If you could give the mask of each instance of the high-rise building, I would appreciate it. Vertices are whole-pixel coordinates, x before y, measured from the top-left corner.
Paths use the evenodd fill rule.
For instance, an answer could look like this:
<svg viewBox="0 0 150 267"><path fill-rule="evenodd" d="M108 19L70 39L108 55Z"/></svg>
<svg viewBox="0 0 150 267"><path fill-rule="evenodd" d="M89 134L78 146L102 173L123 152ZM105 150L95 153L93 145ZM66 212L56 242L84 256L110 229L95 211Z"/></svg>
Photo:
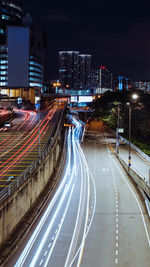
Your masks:
<svg viewBox="0 0 150 267"><path fill-rule="evenodd" d="M39 95L44 85L44 60L46 45L46 38L45 33L38 23L34 21L32 17L27 13L25 17L23 17L22 4L22 0L4 0L0 2L0 85L1 93L9 94L10 96L17 97L21 97L26 100L30 100L33 104L36 98L34 97Z"/></svg>
<svg viewBox="0 0 150 267"><path fill-rule="evenodd" d="M69 89L69 90L73 89L77 90L78 88L78 58L79 52L77 51L63 51L59 52L59 80L63 89Z"/></svg>
<svg viewBox="0 0 150 267"><path fill-rule="evenodd" d="M79 54L78 57L78 89L81 90L87 90L91 89L91 55L85 54Z"/></svg>
<svg viewBox="0 0 150 267"><path fill-rule="evenodd" d="M45 60L46 40L46 36L45 32L36 21L35 22L29 13L27 13L25 17L23 19L23 26L29 27L30 31L30 37L29 56L30 56L29 61L29 87L35 87L38 89L43 88L44 80L44 68Z"/></svg>
<svg viewBox="0 0 150 267"><path fill-rule="evenodd" d="M83 54L79 54L79 51L63 51L59 52L59 80L63 89L76 90L86 90L90 89L91 83L91 55Z"/></svg>
<svg viewBox="0 0 150 267"><path fill-rule="evenodd" d="M20 0L1 0L0 3L0 87L3 86L7 86L8 65L8 59L7 50L8 52L7 45L7 26L10 25L21 25L22 23L23 10L22 9L22 1Z"/></svg>
<svg viewBox="0 0 150 267"><path fill-rule="evenodd" d="M97 93L103 93L107 90L111 90L112 88L112 74L108 69L108 68L104 66L99 66L101 67L98 67L92 71L92 87L95 91Z"/></svg>

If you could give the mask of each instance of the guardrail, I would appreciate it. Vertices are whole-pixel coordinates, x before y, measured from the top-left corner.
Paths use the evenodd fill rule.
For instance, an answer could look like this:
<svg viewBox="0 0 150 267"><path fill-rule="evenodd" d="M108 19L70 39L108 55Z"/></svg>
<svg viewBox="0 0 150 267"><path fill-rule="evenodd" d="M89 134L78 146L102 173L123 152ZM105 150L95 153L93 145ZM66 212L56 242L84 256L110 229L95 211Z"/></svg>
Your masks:
<svg viewBox="0 0 150 267"><path fill-rule="evenodd" d="M150 163L150 157L143 152L137 147L133 144L131 143L130 142L130 146L136 151L145 159ZM121 140L127 144L129 144L129 141L124 138L121 136L119 136L120 140Z"/></svg>
<svg viewBox="0 0 150 267"><path fill-rule="evenodd" d="M53 147L54 144L62 127L63 118L64 114L64 109L60 114L60 115L57 121L56 122L52 132L50 136L49 137L47 144L46 143L41 153L40 158L38 157L36 158L34 162L33 162L27 167L25 171L20 173L20 177L19 175L16 180L11 183L8 187L0 191L0 203L6 199L26 180L28 175L29 175L38 167L36 166L40 166L40 164L48 154Z"/></svg>

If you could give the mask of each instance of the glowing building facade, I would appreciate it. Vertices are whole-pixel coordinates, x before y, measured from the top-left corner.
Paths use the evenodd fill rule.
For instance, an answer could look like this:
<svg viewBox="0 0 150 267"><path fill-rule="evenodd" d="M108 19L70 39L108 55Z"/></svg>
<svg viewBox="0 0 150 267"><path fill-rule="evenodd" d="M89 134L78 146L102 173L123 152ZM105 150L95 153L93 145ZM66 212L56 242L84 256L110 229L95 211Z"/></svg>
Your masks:
<svg viewBox="0 0 150 267"><path fill-rule="evenodd" d="M28 13L23 17L22 5L22 1L8 0L2 0L0 3L0 85L1 93L8 94L13 97L21 97L34 103L36 95L37 97L41 92L43 88L44 84L44 65L45 57L46 41L46 37L45 33L38 23L34 21Z"/></svg>
<svg viewBox="0 0 150 267"><path fill-rule="evenodd" d="M76 90L83 90L90 89L91 81L91 55L84 54L80 54L79 51L63 51L59 52L59 80L63 89Z"/></svg>

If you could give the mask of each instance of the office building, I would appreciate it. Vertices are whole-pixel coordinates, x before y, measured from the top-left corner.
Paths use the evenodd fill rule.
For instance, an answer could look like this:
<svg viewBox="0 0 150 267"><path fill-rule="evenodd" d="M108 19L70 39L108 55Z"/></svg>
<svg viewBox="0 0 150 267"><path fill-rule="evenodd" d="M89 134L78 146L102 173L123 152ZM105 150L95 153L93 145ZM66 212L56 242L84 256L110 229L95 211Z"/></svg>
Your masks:
<svg viewBox="0 0 150 267"><path fill-rule="evenodd" d="M85 54L79 54L78 57L78 90L90 90L91 88L91 55Z"/></svg>
<svg viewBox="0 0 150 267"><path fill-rule="evenodd" d="M99 93L101 94L108 90L112 90L112 74L106 66L102 66L95 68L92 72L92 88L94 89L95 93Z"/></svg>
<svg viewBox="0 0 150 267"><path fill-rule="evenodd" d="M7 26L10 25L21 25L22 23L23 10L22 9L22 1L16 0L11 0L13 1L7 0L3 0L1 1L0 2L0 87L3 86L7 86L8 65L8 57L7 50L8 52L7 45Z"/></svg>
<svg viewBox="0 0 150 267"><path fill-rule="evenodd" d="M60 52L59 53L59 80L63 89L67 89L69 90L73 89L78 90L78 58L79 52L77 51L62 51Z"/></svg>
<svg viewBox="0 0 150 267"><path fill-rule="evenodd" d="M7 94L11 97L20 97L26 100L30 100L33 104L35 101L35 97L40 95L44 87L44 60L46 45L46 38L45 33L42 29L37 22L34 21L32 17L28 14L24 17L22 15L22 1L1 1L1 33L0 38L1 42L0 49L0 90L2 94Z"/></svg>

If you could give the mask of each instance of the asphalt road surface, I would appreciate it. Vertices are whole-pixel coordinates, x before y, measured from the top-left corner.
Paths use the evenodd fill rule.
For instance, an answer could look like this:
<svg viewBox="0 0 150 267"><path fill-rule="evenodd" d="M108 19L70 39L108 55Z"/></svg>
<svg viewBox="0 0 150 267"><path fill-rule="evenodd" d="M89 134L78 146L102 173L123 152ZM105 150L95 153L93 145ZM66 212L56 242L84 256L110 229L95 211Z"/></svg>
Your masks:
<svg viewBox="0 0 150 267"><path fill-rule="evenodd" d="M91 124L84 138L84 153L96 186L96 199L97 201L95 214L91 229L86 240L81 266L90 267L112 267L117 265L123 267L150 267L150 223L144 203L142 199L128 177L126 173L115 156L109 148L107 143L114 144L114 139L112 135L108 133L101 122L91 123Z"/></svg>
<svg viewBox="0 0 150 267"><path fill-rule="evenodd" d="M28 266L32 267L37 266L53 266L57 267L68 266L79 266L82 259L84 244L87 235L90 229L93 219L95 209L96 197L94 184L89 172L79 141L83 128L76 120L75 123L76 127L72 128L69 128L67 140L67 156L66 165L61 180L55 193L51 201L48 202L46 207L43 211L38 220L24 239L10 260L5 266L16 266L14 267Z"/></svg>
<svg viewBox="0 0 150 267"><path fill-rule="evenodd" d="M92 123L85 135L84 142L80 147L79 139L82 131L80 123L73 119L76 126L68 131L67 147L68 153L66 164L60 183L52 199L47 205L36 223L22 242L13 256L5 266L9 267L13 266L17 267L26 266L35 267L33 266L68 267L72 266L99 267L113 267L117 265L123 267L150 267L150 226L148 216L143 201L115 156L109 148L107 143L111 143L112 137L103 126L102 122ZM82 146L84 155L81 148Z"/></svg>

